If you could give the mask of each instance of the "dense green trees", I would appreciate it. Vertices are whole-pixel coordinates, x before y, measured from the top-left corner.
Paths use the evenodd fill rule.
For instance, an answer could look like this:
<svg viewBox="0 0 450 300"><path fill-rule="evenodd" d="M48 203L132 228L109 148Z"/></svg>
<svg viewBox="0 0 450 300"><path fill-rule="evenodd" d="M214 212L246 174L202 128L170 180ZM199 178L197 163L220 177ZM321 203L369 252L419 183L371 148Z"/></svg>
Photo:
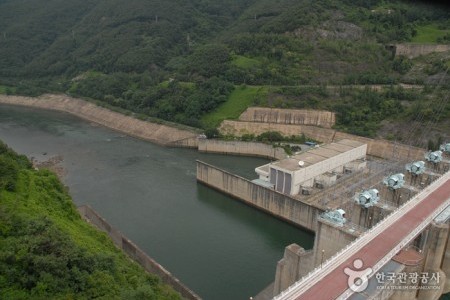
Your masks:
<svg viewBox="0 0 450 300"><path fill-rule="evenodd" d="M161 285L157 278L146 273L117 250L106 236L95 229L81 219L65 189L53 173L45 170L39 171L33 170L29 161L23 156L17 155L4 144L0 142L0 285L2 299L91 299L95 298L112 299L181 299L178 295L166 286Z"/></svg>
<svg viewBox="0 0 450 300"><path fill-rule="evenodd" d="M402 74L404 74L408 72L412 67L412 63L410 60L403 56L401 56L399 57L394 59L393 64L393 69L398 72Z"/></svg>
<svg viewBox="0 0 450 300"><path fill-rule="evenodd" d="M391 116L400 116L404 109L399 100L370 90L364 90L356 93L349 102L335 105L334 107L335 111L339 114L339 118L337 122L337 128L359 135L374 137L376 136L376 131L380 125L381 121Z"/></svg>
<svg viewBox="0 0 450 300"><path fill-rule="evenodd" d="M186 69L189 73L195 73L199 75L207 78L215 76L220 76L228 69L231 59L230 55L229 50L225 45L221 44L207 44L207 45L197 48L189 58L189 62Z"/></svg>
<svg viewBox="0 0 450 300"><path fill-rule="evenodd" d="M225 102L228 96L233 91L234 86L228 82L218 77L213 77L206 79L200 79L195 83L186 83L171 79L158 85L147 84L153 80L149 76L144 81L142 76L132 77L122 73L116 73L112 76L107 76L103 74L87 74L86 77L78 80L74 83L69 91L72 94L78 96L85 96L96 99L102 100L112 105L121 107L130 110L146 114L150 116L198 127L200 126L199 119L201 115L214 109L221 103Z"/></svg>
<svg viewBox="0 0 450 300"><path fill-rule="evenodd" d="M0 85L14 87L8 91L33 96L48 92L61 92L95 99L142 114L195 126L202 126L197 120L223 103L234 85L282 86L360 84L391 84L402 82L414 68L414 62L404 58L393 58L392 53L386 49L385 44L410 41L424 24L432 24L437 28L448 28L449 10L435 5L394 0L389 1L307 0L244 0L198 0L192 1L126 0L74 0L70 4L60 0L42 1L0 1ZM415 82L426 82L426 77L441 73L447 62L442 61L420 69L424 76L408 80ZM320 97L310 94L304 106L320 107ZM213 82L225 88L211 88ZM443 34L439 39L446 43L447 36Z"/></svg>

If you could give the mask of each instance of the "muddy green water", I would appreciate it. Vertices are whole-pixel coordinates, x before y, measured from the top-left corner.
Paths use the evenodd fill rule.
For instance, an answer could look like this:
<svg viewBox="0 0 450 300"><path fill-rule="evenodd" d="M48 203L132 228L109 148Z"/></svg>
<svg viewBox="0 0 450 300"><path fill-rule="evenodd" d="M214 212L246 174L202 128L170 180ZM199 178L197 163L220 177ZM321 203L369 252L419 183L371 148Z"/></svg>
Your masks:
<svg viewBox="0 0 450 300"><path fill-rule="evenodd" d="M148 142L142 141L62 113L18 107L0 105L0 138L19 153L42 160L58 155L63 155L62 165L66 170L65 183L69 188L76 205L89 204L113 225L120 230L151 256L206 300L250 299L273 280L277 261L282 257L285 246L295 242L306 248L312 248L313 236L196 182L195 159L200 159L252 179L256 177L253 169L267 160L246 157L203 154L193 150L161 147Z"/></svg>

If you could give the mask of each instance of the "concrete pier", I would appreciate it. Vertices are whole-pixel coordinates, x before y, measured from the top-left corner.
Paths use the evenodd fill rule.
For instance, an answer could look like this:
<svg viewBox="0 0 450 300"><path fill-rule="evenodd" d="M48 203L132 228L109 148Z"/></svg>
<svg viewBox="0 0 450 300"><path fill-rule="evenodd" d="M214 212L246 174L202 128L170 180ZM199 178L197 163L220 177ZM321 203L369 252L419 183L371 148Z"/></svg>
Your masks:
<svg viewBox="0 0 450 300"><path fill-rule="evenodd" d="M321 218L318 218L318 222L315 240L313 250L314 248L314 268L320 265L335 254L340 250L360 236L360 232L349 230L343 226L344 227L340 227L333 223Z"/></svg>
<svg viewBox="0 0 450 300"><path fill-rule="evenodd" d="M309 271L313 269L314 252L311 250L307 251L299 245L295 244L291 244L285 248L284 257L278 262L276 270L275 281L273 287L273 296L277 295L309 272Z"/></svg>
<svg viewBox="0 0 450 300"><path fill-rule="evenodd" d="M431 287L432 288L420 289L417 296L417 299L422 300L430 300L439 299L445 287L446 279L446 274L441 268L442 265L445 258L447 242L448 242L449 228L449 224L441 224L434 222L432 222L429 229L427 241L423 250L425 257L423 269L423 272L430 274L439 274L437 279L433 281L428 280L423 286ZM434 287L439 287L438 289L434 289Z"/></svg>
<svg viewBox="0 0 450 300"><path fill-rule="evenodd" d="M447 244L445 248L445 252L444 255L441 269L442 269L446 276L446 278L445 283L443 280L442 284L444 285L443 293L445 294L450 292L450 239L448 236L447 238Z"/></svg>

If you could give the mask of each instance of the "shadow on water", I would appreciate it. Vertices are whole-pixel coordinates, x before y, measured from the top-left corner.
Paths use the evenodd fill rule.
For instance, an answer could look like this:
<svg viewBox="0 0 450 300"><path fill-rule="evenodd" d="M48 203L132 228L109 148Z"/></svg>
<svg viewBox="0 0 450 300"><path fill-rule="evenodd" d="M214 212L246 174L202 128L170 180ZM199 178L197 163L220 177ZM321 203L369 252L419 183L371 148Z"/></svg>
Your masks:
<svg viewBox="0 0 450 300"><path fill-rule="evenodd" d="M296 243L307 250L312 249L314 241L314 234L293 225L289 224L255 208L249 206L236 199L232 198L202 184L197 183L197 196L198 200L212 207L234 221L242 223L253 230L264 236L271 246L280 251L280 260L285 247L292 243Z"/></svg>
<svg viewBox="0 0 450 300"><path fill-rule="evenodd" d="M80 130L82 126L76 126L80 124L80 119L67 113L25 107L21 107L10 105L2 105L2 109L0 109L0 118L3 123L8 123L8 126L15 127L24 127L36 130L43 131L56 136L61 136L65 135L65 132L75 130ZM15 118L15 112L20 112L20 111L28 116L25 118ZM41 112L49 116L49 118L42 118Z"/></svg>

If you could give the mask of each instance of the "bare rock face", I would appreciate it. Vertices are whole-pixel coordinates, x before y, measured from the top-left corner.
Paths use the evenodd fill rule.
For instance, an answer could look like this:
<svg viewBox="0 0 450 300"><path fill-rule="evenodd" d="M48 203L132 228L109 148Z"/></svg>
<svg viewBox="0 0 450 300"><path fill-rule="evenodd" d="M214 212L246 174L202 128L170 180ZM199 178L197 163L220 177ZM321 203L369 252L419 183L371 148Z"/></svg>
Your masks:
<svg viewBox="0 0 450 300"><path fill-rule="evenodd" d="M355 24L347 22L340 20L330 20L323 23L320 27L316 29L312 27L304 27L296 29L295 31L291 33L295 36L310 39L336 39L357 40L361 39L363 34L363 29Z"/></svg>
<svg viewBox="0 0 450 300"><path fill-rule="evenodd" d="M439 73L432 75L428 76L425 80L425 84L435 84L433 85L442 84L450 84L449 79L446 75L448 74L445 72L439 72Z"/></svg>
<svg viewBox="0 0 450 300"><path fill-rule="evenodd" d="M327 22L324 24L326 28L328 28L329 35L328 33L329 38L340 39L345 39L356 40L361 39L363 32L362 28L352 23L347 22L343 21L337 21L333 22Z"/></svg>

